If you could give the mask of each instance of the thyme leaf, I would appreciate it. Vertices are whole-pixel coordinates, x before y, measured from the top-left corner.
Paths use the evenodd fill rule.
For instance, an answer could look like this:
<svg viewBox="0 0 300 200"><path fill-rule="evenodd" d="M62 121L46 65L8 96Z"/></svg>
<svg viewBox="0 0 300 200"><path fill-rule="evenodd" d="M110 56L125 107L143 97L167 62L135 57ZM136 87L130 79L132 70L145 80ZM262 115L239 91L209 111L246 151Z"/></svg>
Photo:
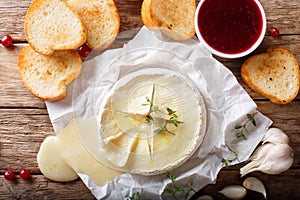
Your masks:
<svg viewBox="0 0 300 200"><path fill-rule="evenodd" d="M149 112L145 115L145 122L149 123L149 124L155 121L155 117L154 117L150 114L157 112L159 112L163 114L168 116L169 119L165 119L165 123L160 127L154 130L154 133L158 133L157 134L161 133L165 131L174 135L176 135L175 134L167 129L167 125L170 123L171 123L176 127L178 127L178 124L183 122L178 121L178 117L175 110L170 109L172 108L167 107L166 109L167 113L160 110L159 106L153 104L153 100L155 88L155 86L154 84L151 100L150 98L146 96L145 99L146 99L146 103L143 103L142 106L150 106Z"/></svg>
<svg viewBox="0 0 300 200"><path fill-rule="evenodd" d="M237 151L234 151L230 146L226 144L226 146L232 154L232 157L230 158L226 158L222 157L221 162L222 163L224 164L226 168L229 167L229 164L234 161L236 160L240 162L238 157L240 152L244 150L247 147L244 147L244 148Z"/></svg>
<svg viewBox="0 0 300 200"><path fill-rule="evenodd" d="M178 125L178 119L177 121L178 116L176 115L176 111L172 110L171 108L167 107L167 110L169 117L170 115L170 119L175 126L177 127Z"/></svg>
<svg viewBox="0 0 300 200"><path fill-rule="evenodd" d="M186 186L182 186L177 184L175 181L176 177L174 176L172 172L167 172L166 174L167 178L171 180L171 188L168 188L164 189L163 193L166 194L170 194L174 197L172 198L176 200L178 199L178 195L182 193L185 194L185 199L188 199L190 193L192 192L196 193L196 191L197 190L193 189L194 181L193 179L189 180L189 181Z"/></svg>
<svg viewBox="0 0 300 200"><path fill-rule="evenodd" d="M229 167L229 163L233 161L222 157L221 161L225 166L226 168Z"/></svg>
<svg viewBox="0 0 300 200"><path fill-rule="evenodd" d="M236 137L239 138L241 138L245 140L247 139L245 133L246 131L247 133L247 125L251 122L253 126L256 126L257 125L256 121L255 116L257 113L257 112L253 114L247 114L247 120L244 124L238 125L237 124L234 128L239 131L236 133Z"/></svg>
<svg viewBox="0 0 300 200"><path fill-rule="evenodd" d="M135 192L137 193L133 193L132 196L129 197L129 200L139 200L140 199L140 195L139 192Z"/></svg>

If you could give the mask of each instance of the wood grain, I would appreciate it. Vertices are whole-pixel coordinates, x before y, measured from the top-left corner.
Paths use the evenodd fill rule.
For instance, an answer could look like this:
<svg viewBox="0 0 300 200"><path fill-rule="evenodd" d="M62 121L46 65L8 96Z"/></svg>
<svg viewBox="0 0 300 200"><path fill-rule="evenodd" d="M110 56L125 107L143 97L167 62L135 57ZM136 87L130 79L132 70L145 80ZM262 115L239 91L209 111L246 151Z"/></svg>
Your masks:
<svg viewBox="0 0 300 200"><path fill-rule="evenodd" d="M2 136L0 149L1 155L5 155L4 157L0 156L0 173L9 168L16 169L21 168L26 166L30 166L30 169L35 173L40 173L35 158L41 143L48 135L55 135L47 113L46 109L1 109L0 118L0 132ZM272 126L282 129L290 137L290 146L294 149L295 159L293 166L293 168L300 168L300 138L298 135L300 131L300 123L299 119L300 113L300 101L295 101L288 105L277 105L263 101L257 102L259 111L270 118L274 122Z"/></svg>
<svg viewBox="0 0 300 200"><path fill-rule="evenodd" d="M14 47L6 48L0 45L0 166L0 199L95 199L90 191L86 187L81 180L65 183L54 182L47 179L41 174L36 161L36 156L42 141L49 135L55 135L44 102L33 95L25 88L19 78L17 67L18 56L22 48L27 45L23 25L26 11L33 0L13 0L11 1L0 1L0 37L7 34L12 35L14 42ZM300 0L287 1L269 0L260 0L265 10L267 18L267 30L274 26L280 29L281 34L280 38L272 38L267 31L264 40L257 50L248 56L238 59L229 60L216 57L219 61L232 71L241 85L255 101L259 111L273 120L273 127L278 127L288 134L294 153L294 162L291 169L279 175L269 175L258 172L250 174L262 180L266 187L268 198L273 200L292 199L300 199L300 147L300 93L292 103L285 105L276 105L253 91L240 79L240 68L243 62L252 55L264 52L271 46L282 46L288 48L300 62ZM129 41L132 37L127 31L132 30L136 31L143 26L140 14L142 0L116 0L120 15L122 36L117 40L116 47ZM192 199L202 194L210 194L216 199L226 199L216 191L230 184L241 184L243 180L239 175L239 169L244 163L222 169L215 184L208 185L197 193ZM32 179L28 181L21 180L18 175L16 181L8 181L4 179L3 174L5 170L10 169L17 171L25 167L33 173ZM264 199L260 194L249 191L245 199Z"/></svg>
<svg viewBox="0 0 300 200"><path fill-rule="evenodd" d="M79 178L78 180L66 183L60 183L51 181L44 177L40 175L33 175L31 180L21 180L18 175L16 181L8 181L3 178L3 176L0 176L1 181L0 182L0 199L7 200L14 199L14 200L18 199L35 200L52 200L67 199L71 200L78 199L91 200L95 199L89 190Z"/></svg>
<svg viewBox="0 0 300 200"><path fill-rule="evenodd" d="M264 7L267 18L267 25L269 29L272 26L276 26L281 30L281 34L300 34L300 8L299 4L296 0L290 1L277 1L259 0ZM26 41L23 27L25 15L28 8L32 1L33 0L24 0L20 1L16 0L12 0L8 5L5 0L0 2L0 31L1 35L11 34L13 36L14 40L18 42L22 41ZM121 31L123 31L139 27L143 25L140 15L141 6L142 0L116 0L116 1L120 15L121 23Z"/></svg>
<svg viewBox="0 0 300 200"><path fill-rule="evenodd" d="M194 200L201 195L205 194L209 194L215 199L227 199L221 194L217 192L221 190L225 187L233 184L238 185L242 185L243 181L246 178L250 176L256 177L260 179L266 187L267 199L282 199L280 200L287 199L297 200L299 197L298 191L300 190L300 169L293 169L276 176L264 174L259 172L255 172L250 175L246 177L241 178L238 170L221 170L218 177L216 184L207 185L194 196ZM243 200L264 200L264 198L261 194L248 190L246 196ZM291 182L289 181L294 180Z"/></svg>

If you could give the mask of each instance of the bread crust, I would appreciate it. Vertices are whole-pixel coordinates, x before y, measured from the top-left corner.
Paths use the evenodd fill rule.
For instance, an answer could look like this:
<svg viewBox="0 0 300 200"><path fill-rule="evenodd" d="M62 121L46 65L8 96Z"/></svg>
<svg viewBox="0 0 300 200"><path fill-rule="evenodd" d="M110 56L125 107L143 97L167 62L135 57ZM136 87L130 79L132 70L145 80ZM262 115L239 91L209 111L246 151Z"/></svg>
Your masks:
<svg viewBox="0 0 300 200"><path fill-rule="evenodd" d="M152 28L157 28L161 30L165 34L171 38L175 40L185 40L190 38L195 35L194 21L194 16L196 8L196 1L194 0L182 1L184 0L144 0L142 6L141 12L142 18L144 25L151 29Z"/></svg>
<svg viewBox="0 0 300 200"><path fill-rule="evenodd" d="M268 49L267 52L256 55L249 58L242 64L241 71L241 75L242 79L250 88L263 96L267 98L272 102L276 104L286 104L291 102L298 95L300 84L300 74L299 65L297 60L291 52L285 48L276 46ZM271 88L270 90L265 88L267 87Z"/></svg>
<svg viewBox="0 0 300 200"><path fill-rule="evenodd" d="M152 21L152 18L150 10L150 0L144 0L142 4L141 13L142 20L145 26L147 26L149 28L155 27Z"/></svg>
<svg viewBox="0 0 300 200"><path fill-rule="evenodd" d="M67 93L67 85L74 81L75 79L80 73L82 65L82 61L81 58L77 52L72 50L60 51L56 51L50 56L46 56L38 53L31 48L31 46L26 46L21 50L18 60L18 70L21 80L23 84L31 93L40 98L44 100L53 101L57 101L62 99L66 97Z"/></svg>
<svg viewBox="0 0 300 200"><path fill-rule="evenodd" d="M68 50L75 49L79 47L86 41L87 35L87 31L85 26L82 22L78 14L71 9L64 1L60 0L35 0L29 7L26 14L25 18L24 27L25 35L28 42L34 50L44 55L49 55L53 54L55 50ZM55 12L51 9L45 11L49 6L59 9L59 13L61 14L65 12L66 16L72 15L72 22L69 18L64 24L66 26L61 26L55 22L59 21L63 21L65 18L55 16L51 16L50 12ZM71 24L79 29L70 28ZM47 15L47 18L42 15Z"/></svg>
<svg viewBox="0 0 300 200"><path fill-rule="evenodd" d="M106 49L113 43L119 32L120 26L120 18L118 9L116 4L114 0L101 1L97 0L68 0L67 3L81 18L87 29L88 32L86 44L92 49L101 51Z"/></svg>

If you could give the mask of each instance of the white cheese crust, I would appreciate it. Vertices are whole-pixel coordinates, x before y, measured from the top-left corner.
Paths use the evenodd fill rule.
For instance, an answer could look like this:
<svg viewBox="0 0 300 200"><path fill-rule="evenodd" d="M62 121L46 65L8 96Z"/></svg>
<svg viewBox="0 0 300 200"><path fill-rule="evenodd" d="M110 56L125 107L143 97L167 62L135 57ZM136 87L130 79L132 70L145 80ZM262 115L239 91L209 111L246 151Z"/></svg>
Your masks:
<svg viewBox="0 0 300 200"><path fill-rule="evenodd" d="M158 68L154 68L136 71L123 77L116 83L107 96L101 107L98 119L100 133L101 147L99 151L104 155L101 159L104 163L117 169L122 171L147 175L151 175L163 173L177 167L187 160L195 151L201 143L205 134L202 130L203 124L203 110L204 106L201 100L201 97L186 78L178 73L167 69Z"/></svg>

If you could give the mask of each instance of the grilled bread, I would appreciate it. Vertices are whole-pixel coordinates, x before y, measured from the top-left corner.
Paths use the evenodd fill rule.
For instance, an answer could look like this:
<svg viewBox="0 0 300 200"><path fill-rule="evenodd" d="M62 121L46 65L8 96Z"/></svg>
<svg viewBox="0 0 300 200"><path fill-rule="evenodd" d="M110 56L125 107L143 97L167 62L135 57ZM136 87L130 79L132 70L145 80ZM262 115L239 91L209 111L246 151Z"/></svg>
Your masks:
<svg viewBox="0 0 300 200"><path fill-rule="evenodd" d="M78 14L74 11L62 0L35 0L30 6L26 14L25 19L25 32L28 42L34 50L44 55L50 55L54 53L54 50L64 50L75 49L82 45L86 41L87 33L85 26L81 20Z"/></svg>
<svg viewBox="0 0 300 200"><path fill-rule="evenodd" d="M157 28L173 39L176 40L184 40L193 37L195 33L194 24L194 16L196 8L196 0L144 0L142 6L141 12L143 23L149 28Z"/></svg>
<svg viewBox="0 0 300 200"><path fill-rule="evenodd" d="M78 13L86 27L88 32L88 35L86 43L92 49L99 50L103 50L107 48L112 44L116 37L119 32L120 24L120 19L117 7L114 0L108 0L104 1L96 0L68 0L67 3L76 13Z"/></svg>
<svg viewBox="0 0 300 200"><path fill-rule="evenodd" d="M286 104L292 101L297 95L299 90L300 84L300 77L299 66L297 61L293 54L288 50L282 47L271 47L264 53L252 56L244 62L241 68L241 75L244 82L251 88L258 93L267 98L272 102L278 104Z"/></svg>
<svg viewBox="0 0 300 200"><path fill-rule="evenodd" d="M59 51L55 51L51 56L47 56L40 54L32 49L31 46L27 46L23 48L19 56L18 63L18 69L21 80L28 90L36 96L44 100L55 101L60 100L67 96L67 91L66 86L72 82L79 74L81 70L82 62L81 58L76 51L71 50Z"/></svg>

